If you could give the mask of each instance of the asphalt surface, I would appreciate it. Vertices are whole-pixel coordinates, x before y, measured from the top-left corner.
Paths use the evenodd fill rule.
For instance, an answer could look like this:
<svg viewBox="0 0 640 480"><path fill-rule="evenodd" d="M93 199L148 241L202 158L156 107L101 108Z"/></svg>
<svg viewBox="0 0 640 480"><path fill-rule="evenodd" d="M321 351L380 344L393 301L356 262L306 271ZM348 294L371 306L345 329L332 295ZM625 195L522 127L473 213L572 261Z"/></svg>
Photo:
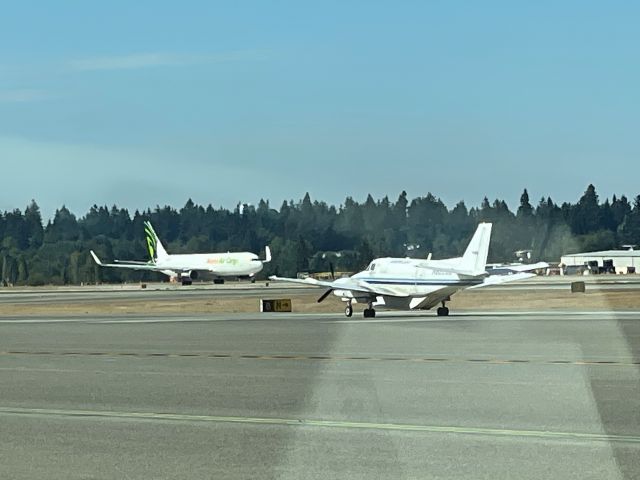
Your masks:
<svg viewBox="0 0 640 480"><path fill-rule="evenodd" d="M443 318L427 315L381 313L375 320L322 314L257 314L174 316L108 316L92 318L0 317L0 479L168 478L362 478L422 479L426 478L629 479L640 478L640 312L470 313Z"/></svg>

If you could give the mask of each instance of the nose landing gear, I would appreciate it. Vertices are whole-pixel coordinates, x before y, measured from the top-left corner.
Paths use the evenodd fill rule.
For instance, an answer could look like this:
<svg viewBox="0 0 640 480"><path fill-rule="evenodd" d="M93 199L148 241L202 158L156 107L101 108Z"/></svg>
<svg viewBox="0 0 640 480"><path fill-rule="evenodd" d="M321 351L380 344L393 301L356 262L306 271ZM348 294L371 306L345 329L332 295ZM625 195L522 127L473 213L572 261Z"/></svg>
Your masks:
<svg viewBox="0 0 640 480"><path fill-rule="evenodd" d="M353 314L353 308L351 302L348 302L345 308L345 316L347 317L351 317Z"/></svg>

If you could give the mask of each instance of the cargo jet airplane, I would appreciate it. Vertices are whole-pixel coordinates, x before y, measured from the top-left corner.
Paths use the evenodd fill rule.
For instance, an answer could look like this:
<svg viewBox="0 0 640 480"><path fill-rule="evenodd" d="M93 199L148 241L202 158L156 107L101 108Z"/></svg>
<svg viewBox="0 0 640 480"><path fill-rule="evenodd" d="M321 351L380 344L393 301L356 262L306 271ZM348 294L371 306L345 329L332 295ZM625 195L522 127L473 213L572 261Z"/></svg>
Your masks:
<svg viewBox="0 0 640 480"><path fill-rule="evenodd" d="M223 277L252 277L257 273L262 270L264 263L271 261L271 251L267 245L265 259L261 259L255 254L248 252L226 253L180 254L169 255L157 235L150 222L144 222L148 249L151 260L147 262L125 261L116 260L111 264L103 264L94 251L90 252L96 263L102 267L120 268L160 272L172 278L178 278L183 285L191 285L193 280L197 278L199 273L203 273L214 276L214 283L224 283Z"/></svg>
<svg viewBox="0 0 640 480"><path fill-rule="evenodd" d="M328 289L317 301L322 302L331 292L346 302L345 315L350 318L353 313L353 303L364 303L368 306L364 311L364 317L375 317L375 306L383 306L391 309L406 310L427 310L437 305L441 305L437 310L437 316L445 316L450 313L446 303L455 292L468 288L476 288L529 278L535 275L522 270L525 265L508 275L489 275L485 270L489 247L492 223L480 223L475 233L462 257L440 260L400 258L381 258L373 260L366 269L347 278L338 279L330 282L316 280L312 278L301 279L285 278L273 276L269 279L316 286ZM530 266L530 270L540 268L540 264Z"/></svg>

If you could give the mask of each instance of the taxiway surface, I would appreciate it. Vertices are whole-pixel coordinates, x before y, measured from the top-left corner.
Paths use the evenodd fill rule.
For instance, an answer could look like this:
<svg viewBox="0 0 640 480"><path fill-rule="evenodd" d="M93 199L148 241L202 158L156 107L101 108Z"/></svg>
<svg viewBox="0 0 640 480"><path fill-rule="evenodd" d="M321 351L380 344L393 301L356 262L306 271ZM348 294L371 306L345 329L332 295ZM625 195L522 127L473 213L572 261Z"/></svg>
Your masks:
<svg viewBox="0 0 640 480"><path fill-rule="evenodd" d="M306 292L315 293L323 290L315 287L281 282L262 282L252 284L247 282L214 285L207 283L198 283L185 287L176 284L162 283L148 283L143 290L139 284L70 286L64 287L32 287L0 288L0 302L16 304L38 303L43 304L49 303L92 302L110 300L126 301L131 300L150 300L195 299L256 297L278 297L296 295ZM521 281L488 287L487 290L498 291L569 291L571 282L584 281L588 292L613 291L632 291L640 289L640 275L593 275L591 276L563 276L537 277Z"/></svg>

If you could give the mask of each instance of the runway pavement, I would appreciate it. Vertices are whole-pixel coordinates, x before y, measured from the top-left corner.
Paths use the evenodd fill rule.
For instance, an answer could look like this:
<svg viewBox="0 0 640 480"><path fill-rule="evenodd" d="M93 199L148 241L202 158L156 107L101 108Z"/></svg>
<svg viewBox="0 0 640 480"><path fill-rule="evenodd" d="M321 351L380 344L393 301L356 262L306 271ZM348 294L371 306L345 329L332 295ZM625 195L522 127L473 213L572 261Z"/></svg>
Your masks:
<svg viewBox="0 0 640 480"><path fill-rule="evenodd" d="M421 479L425 478L624 479L640 478L640 312L468 312L447 317L387 312L372 320L323 314L122 315L86 318L0 317L0 478L84 479L89 478L367 478Z"/></svg>

